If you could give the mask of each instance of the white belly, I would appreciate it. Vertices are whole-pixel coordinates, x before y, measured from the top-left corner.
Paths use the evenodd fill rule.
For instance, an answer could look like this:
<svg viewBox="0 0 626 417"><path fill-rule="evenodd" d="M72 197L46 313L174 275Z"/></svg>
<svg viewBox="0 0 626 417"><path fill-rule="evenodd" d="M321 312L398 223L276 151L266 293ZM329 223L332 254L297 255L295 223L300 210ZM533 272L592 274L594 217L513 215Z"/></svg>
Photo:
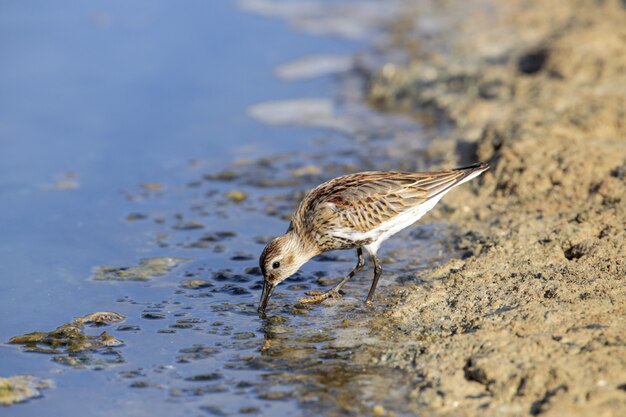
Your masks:
<svg viewBox="0 0 626 417"><path fill-rule="evenodd" d="M375 241L363 247L371 254L375 255L383 241L400 231L416 222L435 206L443 196L443 193L435 197L406 212L405 212L390 220L383 223L375 229L365 233L364 238L371 238Z"/></svg>
<svg viewBox="0 0 626 417"><path fill-rule="evenodd" d="M425 214L435 206L447 191L415 207L381 224L376 228L366 232L355 231L352 229L336 230L333 234L335 236L356 241L370 240L373 242L363 247L371 254L375 255L382 243L391 236L416 222Z"/></svg>
<svg viewBox="0 0 626 417"><path fill-rule="evenodd" d="M473 173L459 182L442 191L437 195L411 209L404 212L392 219L383 223L374 229L366 232L360 232L349 229L337 230L332 234L338 237L355 241L372 240L370 244L363 246L370 254L375 255L383 241L396 233L411 225L417 221L437 204L443 196L453 188L466 182L480 175L485 170L477 171Z"/></svg>

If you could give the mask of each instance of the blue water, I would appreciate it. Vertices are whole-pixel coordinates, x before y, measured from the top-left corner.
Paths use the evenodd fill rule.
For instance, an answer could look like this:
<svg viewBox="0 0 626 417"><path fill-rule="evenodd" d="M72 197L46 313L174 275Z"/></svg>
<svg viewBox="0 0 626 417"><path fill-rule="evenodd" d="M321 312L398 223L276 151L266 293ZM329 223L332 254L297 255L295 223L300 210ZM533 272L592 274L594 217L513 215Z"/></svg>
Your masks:
<svg viewBox="0 0 626 417"><path fill-rule="evenodd" d="M284 23L238 12L230 1L189 1L182 7L172 2L79 1L51 2L6 1L1 4L0 23L0 168L0 304L3 316L20 317L20 323L56 324L67 315L66 301L71 294L78 311L110 298L107 294L93 293L83 279L94 265L103 264L136 250L137 239L121 219L128 213L122 193L145 181L177 183L190 173L186 167L188 160L201 160L205 169L220 169L242 154L241 147L250 146L246 152L255 156L304 147L311 133L301 129L267 127L246 117L246 108L259 101L330 91L332 83L328 78L290 84L278 81L272 74L274 66L306 53L348 50L354 46L338 39L303 36L288 30ZM78 176L78 190L50 190L57 176L74 171ZM13 321L2 320L0 330L2 339L21 328Z"/></svg>
<svg viewBox="0 0 626 417"><path fill-rule="evenodd" d="M0 205L0 377L24 374L51 380L55 387L41 391L44 396L0 410L0 416L153 416L244 415L300 416L305 415L370 415L375 404L401 415L415 415L402 371L377 368L366 360L368 344L378 337L367 322L376 311L384 308L384 299L367 308L362 303L372 278L371 266L349 283L343 299L305 308L296 305L306 290L318 290L348 273L356 261L355 253L341 252L312 260L276 290L265 318L256 314L261 279L254 267L266 240L286 230L286 218L302 192L326 179L356 169L395 167L386 152L395 134L405 138L392 146L411 163L419 165L423 131L411 121L373 113L359 102L350 102L339 112L344 121L352 117L347 130L268 126L250 118L246 109L266 101L314 98L336 99L341 86L331 75L292 83L274 77L275 66L312 54L351 54L366 46L356 41L299 34L284 22L238 11L235 3L221 0L176 2L139 1L45 2L4 1L0 7ZM50 331L75 317L98 311L113 311L127 316L121 325L138 326L136 330L121 330L117 324L84 330L94 336L105 330L125 343L121 347L98 349L76 357L87 360L87 366L76 368L53 361L54 355L29 352L5 342L14 336L34 331ZM410 279L425 259L434 259L441 250L435 243L440 229L434 226L389 242L384 251L404 261L386 265L379 292L396 279ZM130 267L150 256L185 257L186 263L147 282L94 281L90 278L96 266ZM227 231L234 234L200 248L192 247L205 234ZM231 168L239 177L233 181L206 180L205 175ZM190 278L210 281L210 288L182 289L181 282ZM247 199L238 205L225 196L231 190L247 192ZM418 258L398 252L408 238ZM182 230L176 226L189 220L203 225L200 229ZM312 166L312 174L299 176L293 172ZM126 217L137 212L145 218L131 221ZM144 318L145 313L160 313L161 319Z"/></svg>
<svg viewBox="0 0 626 417"><path fill-rule="evenodd" d="M230 165L233 160L306 149L320 132L308 129L265 126L247 117L246 108L260 101L334 94L335 83L328 77L293 83L278 81L271 72L279 64L308 54L353 52L358 44L330 37L314 37L295 33L283 22L241 13L230 1L63 1L59 2L7 0L0 7L0 261L0 341L35 330L51 330L77 316L97 311L114 311L127 315L126 324L140 324L140 332L115 332L115 325L106 329L126 343L119 349L126 363L97 369L75 369L52 362L47 355L23 352L18 346L0 345L0 376L26 374L52 379L57 387L43 391L44 397L0 410L0 415L23 416L50 415L76 416L81 415L194 415L218 412L200 407L217 405L228 415L247 405L274 415L300 415L297 400L265 401L248 388L231 388L243 380L258 381L258 373L242 369L234 352L257 356L265 324L254 312L256 278L245 284L247 293L235 298L225 293L198 300L176 290L185 272L203 274L226 267L240 274L257 259L236 263L229 260L237 251L257 255L263 246L252 241L255 236L279 233L286 224L247 207L229 209L227 216L215 216L220 202L206 201L205 231L234 230L240 234L223 253L183 249L175 244L203 232L172 232L170 227L177 212L193 216L190 206L208 190L186 188L183 184ZM133 266L142 257L155 255L186 256L191 261L171 274L146 283L105 283L88 280L94 267L101 265ZM199 385L183 381L186 376L212 371L221 372L227 392L200 396L177 395L177 389ZM223 348L216 357L189 365L175 363L180 350L198 342ZM181 330L174 334L160 334L182 314L207 320L195 330ZM161 388L131 389L119 372L141 369L145 379ZM159 182L165 190L135 202L127 196L140 194L139 183ZM164 321L141 319L141 312L154 306L168 316ZM171 246L163 248L155 244L155 233L170 233ZM151 219L141 222L124 221L130 212L147 212ZM235 334L254 331L254 342L242 347ZM54 186L67 173L72 173L69 190ZM220 193L228 190L228 184L215 184L211 189ZM165 227L152 222L155 216L166 217ZM219 307L229 302L240 307Z"/></svg>

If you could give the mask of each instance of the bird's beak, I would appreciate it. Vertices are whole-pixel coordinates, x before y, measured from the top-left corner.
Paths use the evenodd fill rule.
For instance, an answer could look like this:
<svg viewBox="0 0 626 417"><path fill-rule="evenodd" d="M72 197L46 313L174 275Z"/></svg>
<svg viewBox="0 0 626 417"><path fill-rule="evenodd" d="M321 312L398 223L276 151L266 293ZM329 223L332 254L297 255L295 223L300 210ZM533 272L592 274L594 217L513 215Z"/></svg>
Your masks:
<svg viewBox="0 0 626 417"><path fill-rule="evenodd" d="M270 297L272 294L276 286L264 280L263 287L263 289L258 310L260 313L264 313Z"/></svg>

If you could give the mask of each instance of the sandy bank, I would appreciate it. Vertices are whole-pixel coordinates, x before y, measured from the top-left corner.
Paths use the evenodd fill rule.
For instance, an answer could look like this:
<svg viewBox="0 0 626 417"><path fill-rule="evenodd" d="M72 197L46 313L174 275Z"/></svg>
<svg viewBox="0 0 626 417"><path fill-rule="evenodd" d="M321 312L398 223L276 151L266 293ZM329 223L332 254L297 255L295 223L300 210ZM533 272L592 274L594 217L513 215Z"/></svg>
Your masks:
<svg viewBox="0 0 626 417"><path fill-rule="evenodd" d="M456 242L468 256L418 274L423 285L404 286L391 295L388 309L372 322L372 332L396 342L390 349L372 348L362 359L409 370L415 375L414 401L426 407L426 415L520 415L617 416L626 413L626 24L626 6L622 1L476 1L439 1L429 7L418 1L396 31L396 42L411 53L410 64L386 64L371 80L368 98L378 108L449 120L454 128L433 144L429 154L447 166L472 160L491 161L492 169L478 182L445 197L449 210L438 210L432 215L459 223L467 234Z"/></svg>

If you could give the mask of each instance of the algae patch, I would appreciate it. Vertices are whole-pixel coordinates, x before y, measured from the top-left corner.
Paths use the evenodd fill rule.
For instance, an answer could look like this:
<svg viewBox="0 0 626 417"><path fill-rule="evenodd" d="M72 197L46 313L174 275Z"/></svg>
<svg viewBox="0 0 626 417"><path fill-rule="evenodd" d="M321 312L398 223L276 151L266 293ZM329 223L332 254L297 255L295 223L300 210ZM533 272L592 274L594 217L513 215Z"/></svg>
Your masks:
<svg viewBox="0 0 626 417"><path fill-rule="evenodd" d="M247 199L249 195L245 192L240 190L231 190L225 194L226 198L236 203L241 203Z"/></svg>
<svg viewBox="0 0 626 417"><path fill-rule="evenodd" d="M40 390L52 387L52 382L49 380L36 378L29 375L18 375L8 378L0 377L0 405L9 406L16 403L23 402L31 398L36 398L42 396Z"/></svg>
<svg viewBox="0 0 626 417"><path fill-rule="evenodd" d="M98 312L75 318L70 322L64 324L49 332L33 332L11 338L8 343L23 345L25 351L59 355L54 357L55 361L73 366L98 365L123 362L121 355L110 348L124 345L122 341L104 332L97 335L89 335L83 332L83 328L86 324L94 326L108 325L123 320L125 316L112 312ZM86 353L107 347L109 349L106 353L115 356L115 359L99 360Z"/></svg>
<svg viewBox="0 0 626 417"><path fill-rule="evenodd" d="M180 287L190 289L200 289L214 286L212 282L208 280L198 279L189 279L191 280L186 280L181 282Z"/></svg>
<svg viewBox="0 0 626 417"><path fill-rule="evenodd" d="M140 265L128 267L100 266L95 268L92 277L93 280L104 281L104 280L113 281L148 281L155 277L163 275L187 260L186 258L166 257L152 257L148 258L144 258L139 261Z"/></svg>

